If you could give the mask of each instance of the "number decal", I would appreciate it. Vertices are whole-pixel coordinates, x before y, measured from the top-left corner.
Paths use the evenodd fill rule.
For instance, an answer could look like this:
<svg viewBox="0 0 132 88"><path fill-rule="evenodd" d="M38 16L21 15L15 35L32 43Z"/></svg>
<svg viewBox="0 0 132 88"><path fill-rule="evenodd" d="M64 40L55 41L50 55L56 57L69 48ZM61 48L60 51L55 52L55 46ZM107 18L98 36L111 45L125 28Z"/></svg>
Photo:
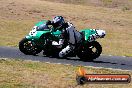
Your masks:
<svg viewBox="0 0 132 88"><path fill-rule="evenodd" d="M37 32L37 26L35 26L32 28L32 32L31 30L29 34L31 36L36 36Z"/></svg>

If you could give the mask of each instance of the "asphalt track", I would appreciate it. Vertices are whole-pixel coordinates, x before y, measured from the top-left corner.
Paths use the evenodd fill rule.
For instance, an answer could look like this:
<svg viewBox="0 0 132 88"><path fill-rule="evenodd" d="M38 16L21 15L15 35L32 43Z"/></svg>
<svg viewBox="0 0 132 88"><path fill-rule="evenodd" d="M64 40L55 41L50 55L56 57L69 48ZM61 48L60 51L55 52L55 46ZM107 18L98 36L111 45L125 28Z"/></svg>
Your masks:
<svg viewBox="0 0 132 88"><path fill-rule="evenodd" d="M0 59L1 57L4 58L16 58L20 59L27 60L39 61L52 63L65 64L76 65L74 66L78 65L87 66L99 67L108 68L117 69L128 70L132 70L132 57L128 57L116 56L108 56L102 55L98 58L92 62L85 62L78 60L80 59L76 57L74 58L60 59L54 58L44 57L41 53L37 56L27 55L25 55L18 50L20 49L13 47L0 47Z"/></svg>

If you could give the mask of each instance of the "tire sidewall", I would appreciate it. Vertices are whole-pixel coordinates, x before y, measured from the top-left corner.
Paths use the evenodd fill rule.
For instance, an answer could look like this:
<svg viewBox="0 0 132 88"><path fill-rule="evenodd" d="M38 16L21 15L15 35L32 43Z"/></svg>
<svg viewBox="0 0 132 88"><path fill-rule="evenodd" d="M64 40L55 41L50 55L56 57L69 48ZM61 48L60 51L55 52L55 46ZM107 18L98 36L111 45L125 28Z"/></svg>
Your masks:
<svg viewBox="0 0 132 88"><path fill-rule="evenodd" d="M36 45L35 47L38 49L34 52L31 52L25 49L24 47L24 43L30 41L32 41L27 39L28 38L23 38L19 43L19 50L23 53L27 55L35 55L41 52L42 51L39 47L39 46Z"/></svg>
<svg viewBox="0 0 132 88"><path fill-rule="evenodd" d="M79 50L79 53L78 51L77 55L81 60L86 61L92 61L97 58L99 57L102 52L102 48L100 44L98 43L100 42L95 41L91 42L86 43L85 47L86 45L85 49L87 49L87 51L81 52L84 50ZM93 46L97 49L95 53L96 54L89 53L91 52L90 48L87 47L91 47L89 46Z"/></svg>

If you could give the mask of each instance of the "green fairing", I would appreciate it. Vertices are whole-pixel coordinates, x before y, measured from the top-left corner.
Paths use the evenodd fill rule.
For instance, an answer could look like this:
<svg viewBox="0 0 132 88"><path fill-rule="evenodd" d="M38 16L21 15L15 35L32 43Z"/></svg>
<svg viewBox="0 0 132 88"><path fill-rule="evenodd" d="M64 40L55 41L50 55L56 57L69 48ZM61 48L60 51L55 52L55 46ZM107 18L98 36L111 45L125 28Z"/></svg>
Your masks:
<svg viewBox="0 0 132 88"><path fill-rule="evenodd" d="M34 40L34 39L38 40L43 34L49 33L54 36L56 37L51 37L55 40L62 38L60 37L61 31L57 30L58 31L54 31L54 30L52 27L50 30L36 31L36 35L35 36L27 35L26 38L30 40ZM79 32L83 32L84 36L86 41L90 41L90 36L97 33L96 32L96 31L92 29L84 29ZM44 20L42 21L41 21L35 24L35 26L39 26L46 23L48 21Z"/></svg>
<svg viewBox="0 0 132 88"><path fill-rule="evenodd" d="M32 36L28 35L25 37L30 40L34 40L32 39L38 40L42 34L45 34L51 31L37 31L37 32L36 36Z"/></svg>
<svg viewBox="0 0 132 88"><path fill-rule="evenodd" d="M28 34L26 37L27 39L32 40L36 39L37 41L39 39L41 35L47 33L51 31L48 30L46 31L35 31L37 32L36 35L37 36L32 36ZM35 26L39 26L46 23L48 21L45 20L43 20L35 24Z"/></svg>
<svg viewBox="0 0 132 88"><path fill-rule="evenodd" d="M44 34L49 33L53 35L54 36L56 37L53 37L55 41L56 40L60 38L61 31L57 30L58 31L54 31L54 29L52 27L50 30L36 31L36 35L34 36L32 36L28 34L26 37L27 39L32 40L37 40ZM41 21L35 24L36 27L37 25L37 27L41 25L46 23L48 21L44 20L42 21Z"/></svg>
<svg viewBox="0 0 132 88"><path fill-rule="evenodd" d="M51 34L57 36L55 37L60 37L61 31L57 30L57 31L51 33Z"/></svg>
<svg viewBox="0 0 132 88"><path fill-rule="evenodd" d="M85 39L86 41L90 41L90 36L97 33L96 32L96 31L92 29L84 29L79 32L82 32L84 33Z"/></svg>

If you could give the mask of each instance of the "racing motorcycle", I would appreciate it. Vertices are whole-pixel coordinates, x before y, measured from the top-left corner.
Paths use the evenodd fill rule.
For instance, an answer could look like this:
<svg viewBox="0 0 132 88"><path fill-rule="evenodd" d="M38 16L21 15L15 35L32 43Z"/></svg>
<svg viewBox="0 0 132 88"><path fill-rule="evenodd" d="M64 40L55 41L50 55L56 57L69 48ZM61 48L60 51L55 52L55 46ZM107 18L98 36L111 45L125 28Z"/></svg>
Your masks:
<svg viewBox="0 0 132 88"><path fill-rule="evenodd" d="M28 35L19 42L19 50L23 53L27 55L35 55L43 51L43 54L50 57L51 56L58 56L59 53L62 48L63 48L69 43L64 43L63 46L61 46L56 43L53 44L53 41L59 41L61 38L61 34L62 34L60 30L55 29L51 26L46 25L47 20L43 20L35 24L35 25L32 29ZM105 32L104 30L96 29L82 29L82 30L78 32L80 32L82 36L82 41L78 44L77 44L75 49L70 53L65 57L74 57L78 56L81 60L86 61L91 61L99 57L102 52L102 48L100 44L95 40L99 38L104 38L105 34Z"/></svg>

